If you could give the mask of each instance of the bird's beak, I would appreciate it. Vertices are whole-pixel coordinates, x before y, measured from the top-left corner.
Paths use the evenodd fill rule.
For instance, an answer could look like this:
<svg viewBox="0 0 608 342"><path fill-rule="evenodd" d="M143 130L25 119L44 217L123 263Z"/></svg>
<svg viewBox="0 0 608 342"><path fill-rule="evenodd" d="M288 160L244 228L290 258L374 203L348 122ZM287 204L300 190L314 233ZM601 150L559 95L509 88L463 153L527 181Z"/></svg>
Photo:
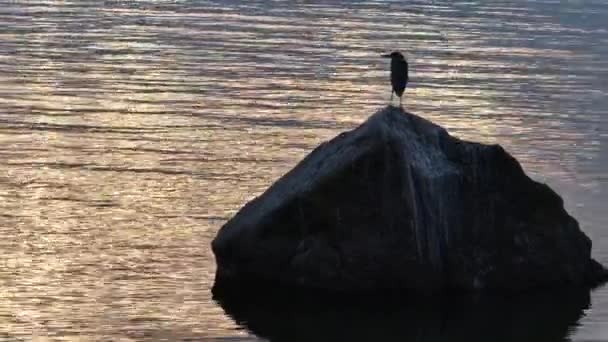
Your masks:
<svg viewBox="0 0 608 342"><path fill-rule="evenodd" d="M389 54L384 54L382 55L381 56L381 57L386 58L391 58L391 55Z"/></svg>

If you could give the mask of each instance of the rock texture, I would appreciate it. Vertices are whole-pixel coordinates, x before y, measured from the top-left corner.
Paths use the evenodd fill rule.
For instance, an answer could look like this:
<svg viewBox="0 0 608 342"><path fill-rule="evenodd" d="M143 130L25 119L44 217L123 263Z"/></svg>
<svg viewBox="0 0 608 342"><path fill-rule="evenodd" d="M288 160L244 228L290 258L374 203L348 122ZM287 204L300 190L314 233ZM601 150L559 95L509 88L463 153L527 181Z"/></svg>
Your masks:
<svg viewBox="0 0 608 342"><path fill-rule="evenodd" d="M217 263L216 281L239 282L244 285L259 283L335 292L388 291L485 291L518 292L551 287L589 287L606 279L607 271L590 257L591 241L579 228L577 221L564 210L562 199L546 185L534 181L526 175L517 161L498 145L486 145L463 141L449 135L443 128L417 116L388 106L374 115L359 127L322 144L260 196L250 202L222 227L212 244Z"/></svg>

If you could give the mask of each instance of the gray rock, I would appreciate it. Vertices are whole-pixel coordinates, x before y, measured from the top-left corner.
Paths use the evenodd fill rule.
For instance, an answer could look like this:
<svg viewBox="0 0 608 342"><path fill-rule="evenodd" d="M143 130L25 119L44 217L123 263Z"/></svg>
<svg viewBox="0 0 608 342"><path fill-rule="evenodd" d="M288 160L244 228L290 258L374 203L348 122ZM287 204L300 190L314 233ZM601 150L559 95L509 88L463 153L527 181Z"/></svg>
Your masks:
<svg viewBox="0 0 608 342"><path fill-rule="evenodd" d="M373 115L359 127L322 144L260 196L246 205L221 228L212 244L217 263L216 281L239 282L244 285L258 283L335 292L390 291L477 291L517 292L552 287L589 287L605 281L607 271L590 257L591 241L579 228L577 221L565 211L562 199L550 188L529 178L516 160L499 146L467 142L451 136L443 128L417 116L390 106Z"/></svg>

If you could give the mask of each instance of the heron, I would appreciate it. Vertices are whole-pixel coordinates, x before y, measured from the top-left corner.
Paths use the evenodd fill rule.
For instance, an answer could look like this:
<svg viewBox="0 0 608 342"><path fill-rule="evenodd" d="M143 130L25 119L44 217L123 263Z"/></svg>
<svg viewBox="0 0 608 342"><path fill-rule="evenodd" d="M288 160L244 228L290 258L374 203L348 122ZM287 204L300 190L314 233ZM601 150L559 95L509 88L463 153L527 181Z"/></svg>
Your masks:
<svg viewBox="0 0 608 342"><path fill-rule="evenodd" d="M400 100L400 107L402 107L402 96L404 92L407 85L408 79L408 64L406 60L403 55L399 51L395 51L389 54L382 55L382 57L387 58L391 58L391 82L392 86L391 99L391 104L393 99L393 93L397 94Z"/></svg>

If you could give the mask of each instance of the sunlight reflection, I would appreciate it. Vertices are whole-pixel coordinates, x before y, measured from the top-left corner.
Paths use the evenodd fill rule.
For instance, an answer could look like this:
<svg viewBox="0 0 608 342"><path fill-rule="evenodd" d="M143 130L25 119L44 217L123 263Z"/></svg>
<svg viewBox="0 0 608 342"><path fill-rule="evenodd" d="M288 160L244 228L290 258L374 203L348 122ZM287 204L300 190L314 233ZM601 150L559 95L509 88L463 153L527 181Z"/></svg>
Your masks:
<svg viewBox="0 0 608 342"><path fill-rule="evenodd" d="M412 67L411 83L403 100L407 109L447 127L455 136L487 143L500 143L513 153L531 175L573 190L568 192L585 227L606 225L594 219L601 206L587 203L592 189L594 203L605 203L606 185L606 80L607 73L604 19L608 9L604 4L588 4L594 11L588 13L572 1L558 6L538 1L509 5L416 1L406 4L394 1L307 3L251 1L246 3L151 1L106 2L90 1L16 1L4 4L0 18L0 107L0 226L5 263L0 272L0 323L9 338L159 339L176 340L249 335L226 317L208 297L216 266L208 246L218 227L244 203L260 193L321 142L352 128L389 102L387 63L378 55L396 49L404 51ZM583 23L567 21L583 12L587 15Z"/></svg>

